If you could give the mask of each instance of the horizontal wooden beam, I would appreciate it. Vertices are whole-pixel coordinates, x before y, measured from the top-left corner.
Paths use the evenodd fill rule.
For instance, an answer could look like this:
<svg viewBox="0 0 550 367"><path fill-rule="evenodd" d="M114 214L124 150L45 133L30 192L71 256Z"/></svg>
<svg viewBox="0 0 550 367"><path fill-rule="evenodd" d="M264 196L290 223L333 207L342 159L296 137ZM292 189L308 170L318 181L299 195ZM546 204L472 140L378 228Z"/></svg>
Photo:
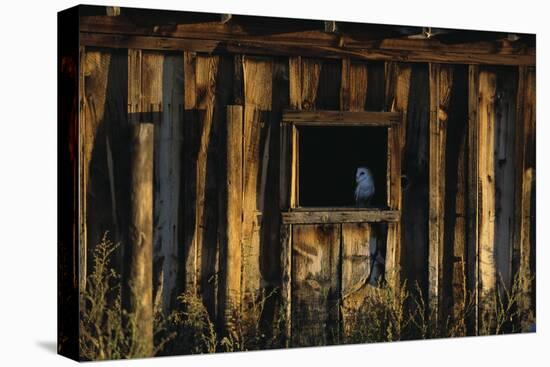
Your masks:
<svg viewBox="0 0 550 367"><path fill-rule="evenodd" d="M288 212L282 212L282 222L285 224L312 224L335 223L348 223L371 222L397 222L400 217L399 211L393 210L362 209L358 210L354 210L351 208L343 210L336 209L324 210L299 208Z"/></svg>
<svg viewBox="0 0 550 367"><path fill-rule="evenodd" d="M296 111L286 110L283 114L282 122L290 122L297 125L330 126L389 126L397 124L401 121L401 112L385 112L363 111L352 112L350 111Z"/></svg>
<svg viewBox="0 0 550 367"><path fill-rule="evenodd" d="M536 57L533 53L478 53L460 49L456 51L449 51L446 47L430 48L393 48L368 48L352 47L344 43L341 47L336 44L332 46L317 45L305 39L299 42L291 42L274 40L270 41L264 40L260 37L256 37L252 40L218 39L210 39L208 34L204 34L203 38L122 34L86 32L80 31L80 46L119 48L134 48L150 50L166 50L200 52L212 54L221 54L225 53L259 55L319 57L329 58L363 60L413 62L424 62L478 64L511 65L520 65L531 66L535 65Z"/></svg>

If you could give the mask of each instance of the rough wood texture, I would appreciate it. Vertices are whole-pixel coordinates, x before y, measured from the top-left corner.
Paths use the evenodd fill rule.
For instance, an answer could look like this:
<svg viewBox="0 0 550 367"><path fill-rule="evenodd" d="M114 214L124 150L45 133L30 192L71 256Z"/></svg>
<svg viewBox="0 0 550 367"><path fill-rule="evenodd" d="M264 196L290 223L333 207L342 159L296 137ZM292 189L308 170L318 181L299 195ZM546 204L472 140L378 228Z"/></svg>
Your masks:
<svg viewBox="0 0 550 367"><path fill-rule="evenodd" d="M239 313L241 302L242 246L242 217L243 195L243 178L242 174L243 160L242 127L243 129L243 107L234 105L227 108L227 182L226 247L225 258L227 271L225 285L225 325L228 330L232 330L232 326L233 317Z"/></svg>
<svg viewBox="0 0 550 367"><path fill-rule="evenodd" d="M134 325L137 345L133 357L145 357L152 356L153 350L153 311L152 266L153 260L152 256L153 248L153 165L154 125L150 123L143 123L132 126L131 168L130 205L130 217L127 249L129 269L128 287L129 291L129 312L135 313L136 324Z"/></svg>
<svg viewBox="0 0 550 367"><path fill-rule="evenodd" d="M493 314L496 304L496 282L495 235L495 186L494 181L495 167L494 163L495 115L496 74L492 71L486 70L480 70L479 77L478 150L479 195L480 199L479 222L479 277L480 297L479 302L481 322L480 334L489 334L495 320Z"/></svg>
<svg viewBox="0 0 550 367"><path fill-rule="evenodd" d="M281 259L281 295L283 307L285 346L289 347L291 345L292 325L292 287L291 283L292 263L292 225L287 225L281 222L280 229ZM293 125L280 122L280 153L279 157L280 173L280 191L279 202L280 210L288 210L291 206L292 200L291 196L292 188L292 135ZM294 109L301 110L301 57L290 57L288 60L288 88L289 106Z"/></svg>
<svg viewBox="0 0 550 367"><path fill-rule="evenodd" d="M337 58L349 58L378 61L416 62L479 64L522 65L530 66L535 65L536 56L532 53L527 54L517 53L473 53L466 46L461 50L453 50L440 45L435 53L433 49L425 48L415 48L413 44L409 45L410 49L380 49L369 47L365 43L357 48L313 45L307 40L299 44L280 42L271 42L259 40L241 41L230 39L220 41L206 38L201 39L178 37L179 38L153 36L112 34L85 32L80 32L81 44L85 46L120 48L136 48L152 50L180 50L214 54L226 53L239 54L281 56L299 56Z"/></svg>
<svg viewBox="0 0 550 367"><path fill-rule="evenodd" d="M184 98L186 111L185 116L184 148L186 185L185 194L186 209L184 215L185 228L184 255L186 263L185 274L186 289L201 295L212 319L218 320L222 306L218 303L219 277L220 234L225 233L221 227L226 222L222 217L225 190L223 188L225 159L220 160L218 154L226 150L221 146L225 140L224 135L221 130L225 123L226 112L224 107L228 102L233 87L230 82L232 66L228 64L225 57L184 54Z"/></svg>
<svg viewBox="0 0 550 367"><path fill-rule="evenodd" d="M401 123L402 116L400 112L377 112L367 111L369 112L349 111L328 111L324 110L319 112L309 111L285 111L283 114L283 121L287 122L291 122L297 125L342 126L391 126Z"/></svg>
<svg viewBox="0 0 550 367"><path fill-rule="evenodd" d="M470 65L468 73L468 109L469 113L468 122L468 150L467 155L468 159L467 218L467 247L468 245L467 257L468 289L473 291L476 305L475 312L470 328L474 334L478 334L479 324L479 290L478 286L479 282L479 264L478 260L479 246L478 236L479 230L479 219L478 215L479 203L478 180L479 175L478 170L478 144L479 139L478 126L479 73L479 67L475 65Z"/></svg>
<svg viewBox="0 0 550 367"><path fill-rule="evenodd" d="M392 125L388 130L388 149L387 198L388 206L392 209L400 213L402 206L401 168L402 154L404 143L403 137L403 132L406 127L405 123L407 114L410 85L410 80L411 70L409 65L398 65L390 62L387 66L385 99L386 97L386 109L392 113L399 115L399 124ZM386 257L386 279L397 289L401 282L401 257L402 253L401 238L401 224L398 222L389 224L387 234Z"/></svg>
<svg viewBox="0 0 550 367"><path fill-rule="evenodd" d="M511 42L507 39L490 41L475 41L476 35L483 35L474 31L469 32L463 43L445 43L434 37L427 39L392 38L396 29L388 30L388 26L384 27L389 37L381 39L380 34L370 30L368 25L356 25L355 29L350 29L349 24L343 23L338 32L325 33L322 26L312 28L311 20L280 19L264 17L260 22L254 17L233 17L229 24L221 24L218 19L208 18L208 14L180 12L175 18L173 13L164 18L163 11L144 10L136 10L142 13L141 17L155 18L155 28L148 22L143 23L124 15L115 19L103 16L83 16L80 25L81 31L126 35L145 35L160 38L176 38L223 41L230 40L237 44L261 40L267 44L285 44L294 46L297 51L304 46L331 47L338 45L344 49L369 49L382 51L427 51L435 53L483 54L510 55L517 54L534 55L534 48L525 46L525 42Z"/></svg>
<svg viewBox="0 0 550 367"><path fill-rule="evenodd" d="M323 210L323 208L316 208L312 211L302 210L296 210L289 212L282 212L282 222L288 224L294 224L335 223L333 224L342 223L391 222L398 222L400 217L399 211L393 210L340 210L336 209L332 210Z"/></svg>
<svg viewBox="0 0 550 367"><path fill-rule="evenodd" d="M428 274L427 268L428 258L428 231L429 203L428 189L429 175L428 168L429 146L428 142L429 132L429 78L427 65L411 65L411 73L410 84L414 91L410 93L407 111L407 116L402 165L402 178L403 182L402 196L401 225L403 229L402 234L402 258L407 260L402 262L402 274L412 288L418 286L425 297L428 292L427 282Z"/></svg>
<svg viewBox="0 0 550 367"><path fill-rule="evenodd" d="M499 290L502 296L502 287L510 291L512 284L512 256L514 244L513 240L515 187L516 151L515 141L516 133L517 74L517 70L510 68L497 69L497 78L495 108L495 174L495 243L497 274L497 279Z"/></svg>
<svg viewBox="0 0 550 367"><path fill-rule="evenodd" d="M155 200L155 260L154 279L157 288L156 295L161 295L163 310L166 311L175 304L176 298L183 290L183 285L178 280L178 273L182 258L181 244L183 239L181 235L182 231L179 212L183 210L181 191L181 169L183 160L182 151L183 125L183 55L164 55L162 70L162 84L161 119L155 138L156 162L155 189L156 193Z"/></svg>
<svg viewBox="0 0 550 367"><path fill-rule="evenodd" d="M370 220L367 222L346 223L341 225L341 249L342 253L341 276L342 285L341 296L342 329L345 335L353 326L352 316L364 303L364 292L368 290L368 279L371 271L370 250L376 247L377 238ZM340 109L344 111L364 111L366 105L368 72L366 63L354 63L345 58L342 62L342 70L340 94ZM341 216L337 217L328 217L336 220L342 220ZM384 219L378 217L375 221ZM398 217L399 213L393 213Z"/></svg>
<svg viewBox="0 0 550 367"><path fill-rule="evenodd" d="M448 115L453 73L452 68L435 64L430 64L430 142L429 183L430 187L429 216L429 297L431 309L439 321L442 316L442 300L443 270L444 234L445 212L445 152Z"/></svg>
<svg viewBox="0 0 550 367"><path fill-rule="evenodd" d="M184 60L184 111L184 125L183 152L184 162L182 175L184 178L184 200L185 204L183 214L184 258L185 266L179 278L184 278L184 290L195 293L198 291L197 266L198 252L195 233L196 223L196 206L197 172L198 146L200 138L200 132L198 120L198 114L196 110L197 103L196 82L196 56L194 53L184 52L183 56Z"/></svg>
<svg viewBox="0 0 550 367"><path fill-rule="evenodd" d="M338 302L340 291L339 269L340 245L340 225L335 225L293 225L292 243L292 346L304 346L325 345L337 342L339 313Z"/></svg>
<svg viewBox="0 0 550 367"><path fill-rule="evenodd" d="M535 154L535 140L536 100L535 89L536 77L535 68L519 68L519 75L517 101L517 119L518 123L517 142L518 151L516 155L516 199L515 203L516 209L516 224L514 237L519 248L515 251L519 256L518 269L521 281L522 296L520 302L520 309L526 315L532 310L535 304L535 285L534 281L535 271ZM526 323L530 321L526 319L521 321Z"/></svg>
<svg viewBox="0 0 550 367"><path fill-rule="evenodd" d="M468 109L467 105L468 93L468 78L467 67L460 65L450 68L442 64L441 69L442 87L452 81L448 89L450 95L441 92L439 110L440 121L444 123L446 144L443 148L444 154L444 173L445 177L444 200L443 246L441 267L442 277L442 282L440 286L440 305L441 313L445 318L452 315L454 321L464 319L464 311L466 304L467 289L465 268L466 262L466 216L465 212L466 202L466 168L465 151L467 147L467 129ZM465 327L459 331L466 334ZM444 101L449 98L448 102ZM448 79L452 76L452 80Z"/></svg>
<svg viewBox="0 0 550 367"><path fill-rule="evenodd" d="M269 150L271 135L271 127L267 111L271 110L272 97L273 61L269 59L243 57L244 98L245 102L243 128L243 183L244 187L243 210L243 291L245 297L256 297L262 286L262 274L260 269L262 224L261 220L264 207L264 197L269 156Z"/></svg>

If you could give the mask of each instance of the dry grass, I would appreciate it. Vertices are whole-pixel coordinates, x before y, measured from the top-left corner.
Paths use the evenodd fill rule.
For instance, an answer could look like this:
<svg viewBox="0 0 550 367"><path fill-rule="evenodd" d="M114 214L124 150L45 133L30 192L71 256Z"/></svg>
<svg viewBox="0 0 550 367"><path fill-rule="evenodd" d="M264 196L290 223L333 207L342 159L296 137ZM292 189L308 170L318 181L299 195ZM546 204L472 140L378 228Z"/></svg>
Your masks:
<svg viewBox="0 0 550 367"><path fill-rule="evenodd" d="M475 295L464 286L461 300L456 300L451 315L438 320L426 301L427 297L422 292L419 286L408 287L406 282L394 288L385 283L375 287L368 285L360 304L346 308L346 302L340 305L343 322L339 335L334 339L342 343L366 343L444 337L459 337L469 335L502 334L529 331L535 323L534 311L523 306L527 297L525 284L534 281L517 275L509 289L500 284L494 295L496 301L493 308L480 315L479 327L476 334L475 321L476 314ZM167 315L162 314L160 306L155 310L154 329L154 355L193 354L283 348L288 342L285 338L285 316L283 304L277 289L245 296L240 309L236 310L230 321L230 327L223 335L210 316L201 298L192 292L186 292L178 297L178 306ZM87 287L81 295L80 306L80 353L83 360L97 360L142 357L137 339L132 335L136 318L121 307L121 276L111 267L110 260L119 245L112 243L105 234L101 242L95 247L93 255L93 268L87 279Z"/></svg>

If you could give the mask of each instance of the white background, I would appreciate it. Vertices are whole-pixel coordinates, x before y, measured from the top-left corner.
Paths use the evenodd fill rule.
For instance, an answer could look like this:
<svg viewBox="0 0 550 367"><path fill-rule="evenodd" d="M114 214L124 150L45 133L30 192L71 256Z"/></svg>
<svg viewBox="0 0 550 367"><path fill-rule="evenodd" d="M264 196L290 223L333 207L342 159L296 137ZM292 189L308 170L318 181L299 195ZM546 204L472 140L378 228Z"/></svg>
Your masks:
<svg viewBox="0 0 550 367"><path fill-rule="evenodd" d="M76 4L69 1L42 1L32 4L28 1L3 1L0 13L0 366L20 365L31 366L69 365L74 362L56 355L56 36L56 12ZM370 366L398 364L432 366L508 366L549 365L548 285L548 227L544 210L549 201L545 188L549 183L546 157L550 146L545 144L548 134L548 65L549 19L543 1L477 1L455 0L450 2L436 1L365 1L339 0L330 2L290 0L262 1L258 0L142 1L114 1L97 4L225 13L266 15L301 18L340 20L393 24L537 33L537 271L537 333L528 335L485 337L272 351L201 356L173 357L133 361L105 362L109 364L142 366L146 365L171 366L186 364L196 366L213 366L237 364L241 366L322 366L355 365Z"/></svg>

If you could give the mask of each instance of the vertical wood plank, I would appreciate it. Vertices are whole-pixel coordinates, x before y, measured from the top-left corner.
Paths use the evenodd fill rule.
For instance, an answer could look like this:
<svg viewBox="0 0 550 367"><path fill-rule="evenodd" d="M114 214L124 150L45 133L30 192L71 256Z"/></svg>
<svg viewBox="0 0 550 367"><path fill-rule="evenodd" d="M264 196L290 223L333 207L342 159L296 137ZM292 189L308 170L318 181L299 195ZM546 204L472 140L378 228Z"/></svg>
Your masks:
<svg viewBox="0 0 550 367"><path fill-rule="evenodd" d="M452 67L435 64L430 64L429 68L430 76L430 160L429 172L430 182L429 247L429 297L431 309L436 318L436 322L442 319L443 287L443 276L449 276L444 274L443 264L444 246L445 202L445 157L446 133L452 82Z"/></svg>
<svg viewBox="0 0 550 367"><path fill-rule="evenodd" d="M428 65L412 64L411 69L410 85L414 92L409 95L408 107L402 166L402 175L403 179L401 224L403 229L402 234L402 255L404 260L401 265L404 276L410 286L414 289L418 286L422 292L422 296L426 297L428 293L428 271L427 267L428 257L429 179L428 161L429 157L429 80Z"/></svg>
<svg viewBox="0 0 550 367"><path fill-rule="evenodd" d="M341 244L342 248L341 267L342 329L345 336L352 327L353 316L363 304L369 290L368 283L371 269L370 254L375 251L377 243L377 237L372 230L373 224L367 223L347 223L341 225ZM340 95L340 106L341 110L363 111L366 104L367 88L367 63L353 63L345 59L342 62L342 71Z"/></svg>
<svg viewBox="0 0 550 367"><path fill-rule="evenodd" d="M468 110L467 105L468 91L467 67L456 65L450 66L442 65L441 89L444 89L445 79L452 77L452 84L449 89L450 95L446 97L444 91L440 97L439 119L446 125L445 139L448 143L444 147L445 172L444 221L443 250L441 296L441 312L445 318L452 315L452 320L460 321L464 319L464 311L471 299L467 293L466 272L466 209L466 166L465 151L467 147L467 128ZM461 323L464 327L457 331L462 335L466 335L466 325ZM449 103L445 102L445 98L450 98Z"/></svg>
<svg viewBox="0 0 550 367"><path fill-rule="evenodd" d="M535 316L535 287L533 282L535 273L535 235L534 231L535 211L535 140L536 100L536 74L534 68L520 67L519 72L517 103L517 122L518 129L516 146L518 149L516 157L516 210L515 214L516 224L514 237L518 247L515 253L519 254L518 275L522 292L519 306L522 317L522 329L526 329L530 326L529 313Z"/></svg>
<svg viewBox="0 0 550 367"><path fill-rule="evenodd" d="M243 128L243 170L244 174L243 221L243 297L256 297L261 288L263 278L260 269L260 260L261 222L264 200L264 193L262 183L265 176L268 162L262 159L264 153L269 153L269 142L267 138L270 134L269 115L267 111L271 111L272 95L273 59L243 57L244 102L245 101Z"/></svg>
<svg viewBox="0 0 550 367"><path fill-rule="evenodd" d="M225 289L225 325L228 330L232 330L233 316L238 314L240 308L241 302L242 250L242 230L243 178L242 174L243 160L243 143L242 139L243 119L243 111L242 106L227 106L227 212L226 239L227 243L226 256L226 267L227 271Z"/></svg>
<svg viewBox="0 0 550 367"><path fill-rule="evenodd" d="M130 327L136 328L132 331L136 336L136 347L132 357L150 357L153 353L153 306L152 273L153 229L153 151L154 126L152 123L140 123L132 126L131 168L130 201L130 221L128 241L129 285L129 312L135 314L136 324Z"/></svg>
<svg viewBox="0 0 550 367"><path fill-rule="evenodd" d="M517 74L515 69L505 68L498 68L497 73L495 109L495 155L494 159L495 165L495 243L497 274L497 285L501 296L503 288L510 291L512 284L512 254L513 250L514 210L515 170L516 166L515 157L517 85Z"/></svg>
<svg viewBox="0 0 550 367"><path fill-rule="evenodd" d="M218 128L214 116L216 101L216 90L218 86L218 71L220 60L220 56L197 55L195 72L196 82L196 107L199 112L199 123L200 135L196 165L196 225L195 229L196 247L196 275L203 301L207 308L212 319L216 319L217 305L217 286L218 258L219 251L217 231L218 223L217 217L216 170L212 163L214 158L216 137Z"/></svg>
<svg viewBox="0 0 550 367"><path fill-rule="evenodd" d="M153 291L152 287L153 235L153 179L154 145L154 122L151 114L142 114L146 111L151 112L155 104L148 102L153 100L155 92L154 87L157 83L152 84L150 89L142 83L144 79L153 82L156 70L152 65L148 65L145 74L143 68L144 61L142 51L130 49L128 53L128 110L131 136L130 157L130 216L128 230L128 245L125 250L125 255L128 260L128 267L126 285L128 300L128 311L135 314L137 320L133 331L139 335L133 357L142 357L151 356L153 351ZM141 95L147 95L147 100Z"/></svg>
<svg viewBox="0 0 550 367"><path fill-rule="evenodd" d="M401 172L401 162L404 148L403 131L406 127L410 83L411 69L409 65L400 65L396 63L387 63L386 91L386 109L390 111L397 111L402 113L402 120L400 125L388 128L388 144L387 201L390 208L401 211L402 207ZM401 283L401 223L389 223L388 226L386 252L386 279L396 290Z"/></svg>
<svg viewBox="0 0 550 367"><path fill-rule="evenodd" d="M315 102L317 97L317 93L319 85L321 71L322 61L317 59L310 59L302 58L301 61L301 109L306 110L314 110L316 105ZM291 93L293 90L291 85L291 87ZM293 97L291 94L291 102Z"/></svg>
<svg viewBox="0 0 550 367"><path fill-rule="evenodd" d="M292 340L293 346L303 346L326 345L336 342L337 333L339 286L339 282L337 278L339 262L340 240L340 231L338 225L294 225L292 236L292 326Z"/></svg>
<svg viewBox="0 0 550 367"><path fill-rule="evenodd" d="M495 105L496 75L492 70L481 70L479 74L479 102L478 149L479 159L478 163L480 203L479 216L479 275L481 318L481 326L480 334L490 334L494 321L494 313L496 305L496 269L494 236L495 232L495 219L494 148Z"/></svg>
<svg viewBox="0 0 550 367"><path fill-rule="evenodd" d="M284 329L286 347L291 346L292 330L292 229L292 225L285 225L281 223L280 230L281 254L282 280L281 288L285 326ZM280 127L280 165L281 169L280 178L280 206L281 210L288 210L291 206L292 147L292 126L281 122ZM296 57L289 57L288 62L289 96L289 108L297 110L301 110L301 56Z"/></svg>
<svg viewBox="0 0 550 367"><path fill-rule="evenodd" d="M184 288L187 292L198 293L197 270L197 245L195 227L196 229L196 206L197 164L198 146L200 139L200 132L198 124L198 115L195 110L196 106L196 57L195 53L183 52L184 66L183 90L184 96L183 157L184 161L183 167L184 187L183 231L184 245L184 258L185 266L179 278L183 278Z"/></svg>
<svg viewBox="0 0 550 367"><path fill-rule="evenodd" d="M471 327L473 334L478 334L479 326L479 291L478 287L479 281L479 266L478 258L479 250L478 233L479 219L478 214L479 210L478 173L478 143L479 139L478 132L479 77L479 66L470 64L468 74L469 83L468 90L468 108L469 112L468 123L468 150L467 155L468 159L467 210L467 226L468 230L467 239L467 255L468 289L473 291L476 305L474 314L474 319Z"/></svg>
<svg viewBox="0 0 550 367"><path fill-rule="evenodd" d="M439 260L440 254L440 238L439 223L441 219L440 204L440 190L442 177L440 169L440 154L441 156L440 135L441 131L438 118L439 88L439 72L440 68L438 64L429 64L430 86L430 93L429 148L430 155L429 160L429 248L428 252L429 282L429 299L430 309L436 316L439 316L439 283L440 264Z"/></svg>
<svg viewBox="0 0 550 367"><path fill-rule="evenodd" d="M168 304L163 305L163 283L164 279L163 264L164 258L161 253L163 240L169 241L170 234L164 228L170 215L168 207L163 205L169 192L165 185L169 180L165 165L170 156L165 151L169 143L162 140L166 140L167 131L170 127L169 114L164 114L164 109L168 107L168 102L165 107L163 103L164 55L157 52L142 52L141 73L141 105L140 114L143 122L152 123L157 126L154 142L154 171L153 175L154 181L153 227L153 263L153 299L154 307L168 309ZM163 121L165 116L167 120Z"/></svg>
<svg viewBox="0 0 550 367"><path fill-rule="evenodd" d="M349 73L349 77L350 81L349 86L349 111L364 111L365 109L367 95L368 81L368 67L366 62L351 62ZM344 80L344 69L343 67L342 76L342 80ZM345 105L341 108L347 107Z"/></svg>

